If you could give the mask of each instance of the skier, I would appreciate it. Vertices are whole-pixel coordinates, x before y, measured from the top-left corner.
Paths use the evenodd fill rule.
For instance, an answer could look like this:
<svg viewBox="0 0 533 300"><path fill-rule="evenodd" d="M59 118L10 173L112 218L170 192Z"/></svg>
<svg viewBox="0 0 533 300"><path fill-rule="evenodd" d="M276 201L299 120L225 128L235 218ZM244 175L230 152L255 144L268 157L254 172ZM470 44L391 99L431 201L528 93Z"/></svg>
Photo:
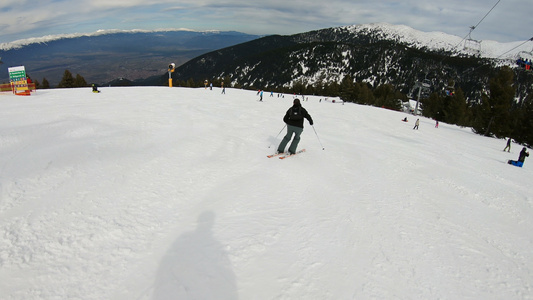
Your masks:
<svg viewBox="0 0 533 300"><path fill-rule="evenodd" d="M513 165L515 166L522 167L524 163L525 159L525 158L529 156L529 152L527 152L527 148L525 147L524 146L521 152L520 152L518 161L510 160L509 159L508 163Z"/></svg>
<svg viewBox="0 0 533 300"><path fill-rule="evenodd" d="M419 124L419 119L417 119L415 123L415 125L413 129L414 131L414 129L418 130Z"/></svg>
<svg viewBox="0 0 533 300"><path fill-rule="evenodd" d="M436 120L435 128L438 128L439 126L439 122L440 121Z"/></svg>
<svg viewBox="0 0 533 300"><path fill-rule="evenodd" d="M511 138L509 138L507 142L506 147L502 150L505 151L506 151L507 148L509 153L510 152L511 146Z"/></svg>
<svg viewBox="0 0 533 300"><path fill-rule="evenodd" d="M263 97L263 92L261 89L260 94L260 100L258 101L262 101Z"/></svg>
<svg viewBox="0 0 533 300"><path fill-rule="evenodd" d="M294 133L294 137L290 145L288 150L289 154L295 154L298 144L300 140L300 136L303 131L304 118L306 118L311 126L313 125L313 121L311 117L307 111L301 106L299 99L294 99L292 107L288 109L283 119L283 120L287 125L287 133L282 140L278 147L277 152L279 153L283 153L287 144L291 139Z"/></svg>
<svg viewBox="0 0 533 300"><path fill-rule="evenodd" d="M95 93L99 93L99 92L96 85L94 84L92 84L92 92Z"/></svg>

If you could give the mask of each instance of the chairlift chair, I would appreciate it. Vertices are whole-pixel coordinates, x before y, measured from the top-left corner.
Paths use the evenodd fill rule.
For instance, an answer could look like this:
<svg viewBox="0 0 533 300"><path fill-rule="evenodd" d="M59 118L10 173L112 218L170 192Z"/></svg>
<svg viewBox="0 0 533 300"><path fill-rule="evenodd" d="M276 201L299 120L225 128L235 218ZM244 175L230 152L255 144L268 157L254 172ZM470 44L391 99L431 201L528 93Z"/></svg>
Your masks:
<svg viewBox="0 0 533 300"><path fill-rule="evenodd" d="M464 49L466 51L472 53L476 55L479 55L481 51L481 41L476 40L471 38L471 34L472 32L475 28L475 26L471 26L470 29L470 31L466 40L465 38Z"/></svg>
<svg viewBox="0 0 533 300"><path fill-rule="evenodd" d="M465 50L472 53L476 54L480 54L481 50L481 42L470 38L465 40L464 49Z"/></svg>
<svg viewBox="0 0 533 300"><path fill-rule="evenodd" d="M520 51L516 56L516 61L517 65L526 69L527 70L532 70L533 68L532 63L533 65L533 48L532 51Z"/></svg>

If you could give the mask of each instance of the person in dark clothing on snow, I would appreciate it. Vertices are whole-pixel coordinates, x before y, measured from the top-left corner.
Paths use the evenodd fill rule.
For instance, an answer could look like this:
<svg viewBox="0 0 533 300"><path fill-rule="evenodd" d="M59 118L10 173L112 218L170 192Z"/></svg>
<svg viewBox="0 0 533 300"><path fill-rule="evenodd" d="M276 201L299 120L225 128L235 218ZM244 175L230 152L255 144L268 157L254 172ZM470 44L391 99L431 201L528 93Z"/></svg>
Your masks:
<svg viewBox="0 0 533 300"><path fill-rule="evenodd" d="M504 151L508 150L508 152L510 152L511 146L511 139L510 137L507 141L506 147L502 150Z"/></svg>
<svg viewBox="0 0 533 300"><path fill-rule="evenodd" d="M525 158L529 156L529 152L528 154L527 149L526 147L523 147L522 151L520 153L518 161L522 163L523 164L525 160Z"/></svg>
<svg viewBox="0 0 533 300"><path fill-rule="evenodd" d="M525 158L529 156L529 154L526 147L523 147L522 151L520 152L518 161L509 160L508 163L517 166L522 167L524 163L525 159Z"/></svg>
<svg viewBox="0 0 533 300"><path fill-rule="evenodd" d="M308 121L311 126L313 125L313 121L311 117L307 111L301 105L299 99L294 99L292 107L288 109L283 119L283 120L287 125L287 133L282 140L277 149L278 153L283 153L287 144L291 139L294 133L294 137L290 145L288 150L289 154L295 154L298 144L300 140L300 136L303 131L304 118L308 120Z"/></svg>

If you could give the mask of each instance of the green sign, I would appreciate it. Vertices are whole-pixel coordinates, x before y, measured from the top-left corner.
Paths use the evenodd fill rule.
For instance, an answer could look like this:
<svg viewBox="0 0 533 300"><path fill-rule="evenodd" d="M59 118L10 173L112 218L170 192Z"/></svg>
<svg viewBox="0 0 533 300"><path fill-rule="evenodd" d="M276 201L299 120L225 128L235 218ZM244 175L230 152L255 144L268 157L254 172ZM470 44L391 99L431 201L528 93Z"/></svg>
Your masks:
<svg viewBox="0 0 533 300"><path fill-rule="evenodd" d="M8 70L10 78L11 83L15 91L27 91L28 87L25 69L24 66L17 66L19 67L14 67L8 68Z"/></svg>
<svg viewBox="0 0 533 300"><path fill-rule="evenodd" d="M8 68L9 75L12 82L23 81L21 80L26 80L26 74L24 66L17 66L19 67L14 67Z"/></svg>

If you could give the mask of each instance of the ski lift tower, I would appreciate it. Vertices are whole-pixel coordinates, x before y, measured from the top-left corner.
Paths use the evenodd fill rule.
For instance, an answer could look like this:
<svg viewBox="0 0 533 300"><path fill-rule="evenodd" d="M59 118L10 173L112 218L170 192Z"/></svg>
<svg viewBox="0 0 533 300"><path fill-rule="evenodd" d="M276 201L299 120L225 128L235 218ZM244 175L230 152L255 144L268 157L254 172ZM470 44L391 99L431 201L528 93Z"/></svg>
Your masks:
<svg viewBox="0 0 533 300"><path fill-rule="evenodd" d="M414 112L414 115L418 115L418 109L420 100L422 93L427 94L429 91L431 87L430 81L426 79L423 80L425 81L419 82L420 81L415 82L414 90L418 89L417 100Z"/></svg>

